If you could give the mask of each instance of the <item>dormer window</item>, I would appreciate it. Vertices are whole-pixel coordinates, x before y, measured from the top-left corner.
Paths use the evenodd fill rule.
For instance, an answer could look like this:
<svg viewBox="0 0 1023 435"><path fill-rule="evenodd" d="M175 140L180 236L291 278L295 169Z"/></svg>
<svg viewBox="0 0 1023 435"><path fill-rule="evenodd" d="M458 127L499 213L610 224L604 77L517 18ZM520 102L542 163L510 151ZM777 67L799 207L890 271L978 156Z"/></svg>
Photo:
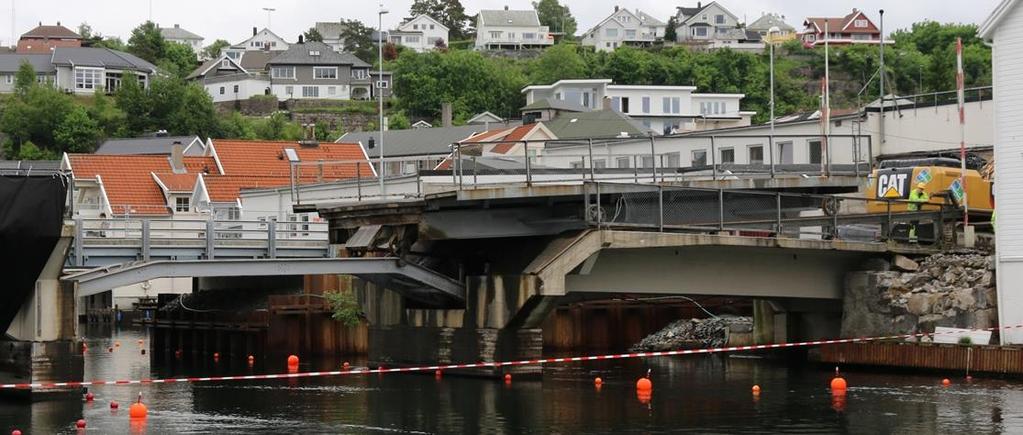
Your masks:
<svg viewBox="0 0 1023 435"><path fill-rule="evenodd" d="M867 20L863 19L858 19L854 21L854 26L857 28L866 28L867 26Z"/></svg>
<svg viewBox="0 0 1023 435"><path fill-rule="evenodd" d="M320 56L320 51L316 50L310 50L309 53L310 56Z"/></svg>
<svg viewBox="0 0 1023 435"><path fill-rule="evenodd" d="M190 197L180 196L175 198L175 212L182 213L186 213L190 211Z"/></svg>

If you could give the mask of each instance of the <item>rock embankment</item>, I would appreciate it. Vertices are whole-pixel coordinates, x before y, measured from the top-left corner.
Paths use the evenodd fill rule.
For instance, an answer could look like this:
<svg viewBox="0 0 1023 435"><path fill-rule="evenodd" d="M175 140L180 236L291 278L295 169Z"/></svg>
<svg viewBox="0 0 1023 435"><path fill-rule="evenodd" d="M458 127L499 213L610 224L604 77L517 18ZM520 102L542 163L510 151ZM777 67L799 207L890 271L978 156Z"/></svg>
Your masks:
<svg viewBox="0 0 1023 435"><path fill-rule="evenodd" d="M926 257L918 263L900 256L893 263L898 270L851 273L847 281L842 328L842 336L867 336L932 332L936 326L978 329L997 326L997 308L994 263L994 257L976 252L956 252Z"/></svg>
<svg viewBox="0 0 1023 435"><path fill-rule="evenodd" d="M753 322L752 317L721 316L723 317L703 319L684 319L676 321L659 331L648 336L631 348L632 351L661 351L692 348L698 348L721 347L728 343L730 334L737 333L748 334L752 332Z"/></svg>

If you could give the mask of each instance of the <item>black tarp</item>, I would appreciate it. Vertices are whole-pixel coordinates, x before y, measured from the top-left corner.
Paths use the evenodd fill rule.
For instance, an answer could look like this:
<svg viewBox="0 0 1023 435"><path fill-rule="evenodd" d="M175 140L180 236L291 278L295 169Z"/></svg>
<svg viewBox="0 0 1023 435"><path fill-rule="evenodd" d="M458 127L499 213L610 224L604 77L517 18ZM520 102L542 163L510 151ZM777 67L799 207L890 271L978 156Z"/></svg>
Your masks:
<svg viewBox="0 0 1023 435"><path fill-rule="evenodd" d="M67 178L61 174L39 175L29 176L0 176L0 272L0 335L4 332L34 288L35 283L60 237L67 193Z"/></svg>

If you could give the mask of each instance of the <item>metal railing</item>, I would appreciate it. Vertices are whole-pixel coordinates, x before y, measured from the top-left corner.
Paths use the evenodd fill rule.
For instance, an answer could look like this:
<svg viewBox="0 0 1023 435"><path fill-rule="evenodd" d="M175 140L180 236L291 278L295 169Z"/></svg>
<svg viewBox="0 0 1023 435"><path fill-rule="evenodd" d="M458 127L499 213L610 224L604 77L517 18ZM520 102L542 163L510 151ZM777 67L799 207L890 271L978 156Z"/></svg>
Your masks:
<svg viewBox="0 0 1023 435"><path fill-rule="evenodd" d="M197 260L223 258L249 258L253 259L278 258L327 258L329 245L327 224L322 222L232 221L161 219L91 219L75 217L76 234L67 265L73 267L97 267L138 261L167 260Z"/></svg>
<svg viewBox="0 0 1023 435"><path fill-rule="evenodd" d="M436 157L384 158L387 192L379 192L379 160L292 162L291 194L295 204L331 200L349 200L357 202L365 200L421 197L425 194L513 184L580 184L587 181L629 181L637 183L669 183L789 177L805 178L838 175L866 177L873 168L873 147L870 135L705 135L691 134L659 137L623 137L576 140L522 141L501 141L452 145L452 153L442 160ZM486 150L496 146L518 148L514 154L493 153Z"/></svg>
<svg viewBox="0 0 1023 435"><path fill-rule="evenodd" d="M851 196L806 194L614 183L588 182L585 188L584 210L587 224L600 228L640 228L658 231L723 232L766 237L879 242L907 242L914 238L922 244L943 244L945 239L945 220L955 220L957 215L948 204L918 203L919 210L911 211L911 203L905 200L860 198Z"/></svg>

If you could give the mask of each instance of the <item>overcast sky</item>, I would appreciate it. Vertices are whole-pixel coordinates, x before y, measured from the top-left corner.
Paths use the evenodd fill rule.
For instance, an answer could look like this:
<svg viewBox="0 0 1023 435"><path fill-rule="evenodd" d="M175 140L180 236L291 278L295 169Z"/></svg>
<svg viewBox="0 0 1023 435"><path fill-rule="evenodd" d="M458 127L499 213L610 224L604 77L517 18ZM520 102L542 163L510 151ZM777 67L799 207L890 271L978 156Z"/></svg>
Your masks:
<svg viewBox="0 0 1023 435"><path fill-rule="evenodd" d="M263 11L264 7L277 9L271 15L271 30L288 40L293 40L315 22L342 19L357 19L376 28L378 3L392 12L384 18L384 27L391 28L405 16L413 0L43 0L1 0L3 7L0 16L0 40L4 46L11 42L11 9L15 6L14 38L41 22L50 23L58 21L74 30L81 22L88 22L94 30L106 35L116 35L126 40L132 28L150 17L150 3L153 21L165 27L177 24L206 38L206 45L218 38L238 43L250 36L252 26L267 26L267 12ZM888 0L834 0L810 2L803 0L721 0L722 4L738 16L752 22L764 12L777 12L783 14L791 25L798 28L805 16L843 16L856 7L865 10L871 19L877 20L879 9L884 8L886 33L926 19L944 22L981 23L993 9L999 0L904 0L895 2ZM616 4L640 9L666 21L677 6L695 6L696 1L682 2L659 0L561 0L567 4L576 18L581 32L608 16ZM531 9L531 2L526 0L461 0L468 15L473 15L480 9L499 9L507 5L514 9Z"/></svg>

